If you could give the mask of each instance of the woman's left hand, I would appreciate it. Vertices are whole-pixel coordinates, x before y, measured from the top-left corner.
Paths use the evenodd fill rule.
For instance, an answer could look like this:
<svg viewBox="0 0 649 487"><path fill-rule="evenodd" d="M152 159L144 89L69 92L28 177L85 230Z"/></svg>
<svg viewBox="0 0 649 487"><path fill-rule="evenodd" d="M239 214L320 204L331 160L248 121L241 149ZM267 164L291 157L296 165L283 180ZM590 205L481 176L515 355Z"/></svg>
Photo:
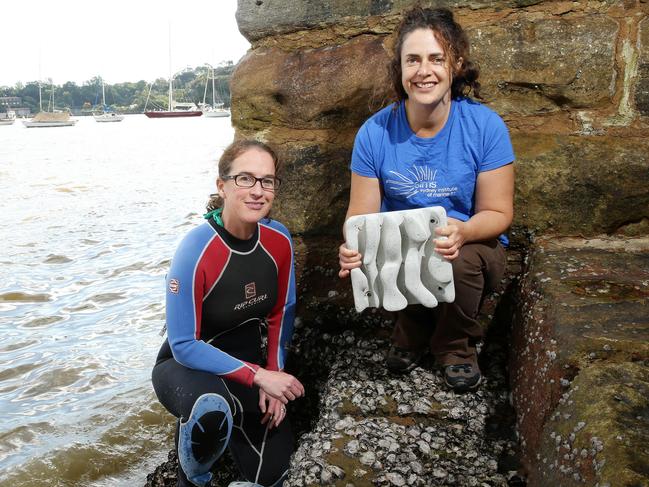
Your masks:
<svg viewBox="0 0 649 487"><path fill-rule="evenodd" d="M261 411L264 415L261 420L261 424L265 424L270 421L268 425L268 430L278 426L285 418L287 413L286 408L282 402L275 398L266 394L262 389L259 389L259 406Z"/></svg>
<svg viewBox="0 0 649 487"><path fill-rule="evenodd" d="M448 218L448 222L447 226L435 230L436 235L447 238L443 239L438 238L434 239L435 246L435 250L447 260L454 260L459 254L459 250L466 241L467 223L461 221L453 218Z"/></svg>

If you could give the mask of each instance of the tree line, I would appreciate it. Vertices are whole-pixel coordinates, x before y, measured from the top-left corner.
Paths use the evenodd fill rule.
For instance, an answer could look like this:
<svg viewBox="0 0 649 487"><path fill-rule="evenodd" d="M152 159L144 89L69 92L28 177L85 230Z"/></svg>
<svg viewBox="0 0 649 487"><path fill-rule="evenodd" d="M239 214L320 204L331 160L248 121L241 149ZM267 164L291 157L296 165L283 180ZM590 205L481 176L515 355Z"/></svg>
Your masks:
<svg viewBox="0 0 649 487"><path fill-rule="evenodd" d="M117 111L125 113L139 113L143 111L148 97L148 108L167 106L168 78L159 78L152 84L149 96L149 82L143 81L105 84L106 104ZM85 82L80 86L73 82L68 82L53 87L52 83L41 82L43 110L52 109L51 102L53 97L55 109L90 110L102 104L101 78L97 76ZM202 103L208 74L208 67L201 66L194 68L185 68L174 76L174 100L178 102L193 102L197 104ZM39 81L31 81L24 84L19 82L13 87L0 86L0 97L14 96L22 98L22 107L29 107L32 113L39 112ZM216 96L226 107L230 107L230 98L229 81L235 66L232 61L228 61L214 68L214 83ZM212 101L212 84L209 80L206 103Z"/></svg>

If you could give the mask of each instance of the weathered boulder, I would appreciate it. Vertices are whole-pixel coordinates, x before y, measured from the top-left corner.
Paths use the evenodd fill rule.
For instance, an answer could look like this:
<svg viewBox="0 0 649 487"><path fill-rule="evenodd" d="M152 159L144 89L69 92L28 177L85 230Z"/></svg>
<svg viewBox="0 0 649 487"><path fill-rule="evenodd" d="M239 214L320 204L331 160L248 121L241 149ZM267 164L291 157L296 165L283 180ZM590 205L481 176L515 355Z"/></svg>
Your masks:
<svg viewBox="0 0 649 487"><path fill-rule="evenodd" d="M633 486L645 485L649 480L649 451L647 447L649 440L649 367L646 362L605 363L582 370L573 381L544 427L541 436L538 465L530 479L530 485L560 485L565 487L590 485Z"/></svg>
<svg viewBox="0 0 649 487"><path fill-rule="evenodd" d="M481 81L486 99L493 101L493 108L502 115L520 114L525 115L547 113L569 108L596 108L609 104L615 90L615 59L617 23L608 17L589 16L566 18L539 18L523 17L515 20L477 26L469 30L473 54L482 68Z"/></svg>
<svg viewBox="0 0 649 487"><path fill-rule="evenodd" d="M605 485L643 485L649 481L649 452L646 447L647 425L649 421L649 319L649 238L596 240L564 239L544 239L532 250L522 284L520 315L514 327L510 373L512 390L523 454L529 470L529 486L562 485Z"/></svg>
<svg viewBox="0 0 649 487"><path fill-rule="evenodd" d="M344 44L314 49L285 52L278 48L265 48L252 51L240 61L233 75L236 81L232 86L232 120L240 130L266 128L270 125L295 128L300 130L325 128L338 130L350 127L357 128L381 103L386 84L384 67L387 63L388 57L381 37L363 35L355 38ZM378 102L373 108L370 101L375 96Z"/></svg>
<svg viewBox="0 0 649 487"><path fill-rule="evenodd" d="M319 29L347 23L361 22L366 25L368 17L379 16L388 16L402 11L413 4L414 0L360 0L352 2L344 2L333 0L304 0L297 2L289 0L281 1L255 0L238 0L237 21L240 31L249 41L254 42L264 38L285 35L297 31ZM452 0L443 2L444 6L451 8L468 7L472 9L492 8L496 2L499 7L522 7L540 3L542 0L508 0L497 2L486 0ZM423 6L440 6L440 1L430 0L417 2Z"/></svg>
<svg viewBox="0 0 649 487"><path fill-rule="evenodd" d="M516 169L516 186L514 231L516 239L520 240L526 231L570 235L595 235L599 233L614 233L649 217L649 138L637 138L563 136L514 134L512 138L517 156Z"/></svg>

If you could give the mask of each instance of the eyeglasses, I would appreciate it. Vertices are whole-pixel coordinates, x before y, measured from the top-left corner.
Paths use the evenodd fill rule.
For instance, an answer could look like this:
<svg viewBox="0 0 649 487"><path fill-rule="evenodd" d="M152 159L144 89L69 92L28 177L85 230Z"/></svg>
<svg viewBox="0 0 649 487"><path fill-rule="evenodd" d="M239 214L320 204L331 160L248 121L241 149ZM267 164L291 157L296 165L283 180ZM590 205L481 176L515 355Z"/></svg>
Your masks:
<svg viewBox="0 0 649 487"><path fill-rule="evenodd" d="M267 176L260 178L255 177L249 174L244 173L240 174L224 176L220 176L222 180L233 180L236 186L244 188L252 188L258 180L262 188L263 189L271 191L276 190L280 187L281 179L273 176Z"/></svg>

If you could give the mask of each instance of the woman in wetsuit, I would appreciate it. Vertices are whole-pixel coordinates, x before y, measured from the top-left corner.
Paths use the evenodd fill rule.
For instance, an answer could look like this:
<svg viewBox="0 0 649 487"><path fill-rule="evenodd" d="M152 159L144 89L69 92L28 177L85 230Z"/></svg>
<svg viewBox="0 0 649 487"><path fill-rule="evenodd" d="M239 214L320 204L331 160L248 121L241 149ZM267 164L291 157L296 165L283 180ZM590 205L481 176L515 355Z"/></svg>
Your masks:
<svg viewBox="0 0 649 487"><path fill-rule="evenodd" d="M211 470L227 445L248 485L276 486L283 482L293 450L293 442L285 404L305 394L300 381L283 371L286 347L292 335L295 303L295 287L292 244L289 232L281 223L267 218L281 180L276 176L277 157L269 147L260 142L243 140L233 143L224 152L219 161L218 193L209 201L206 222L190 231L181 242L173 258L166 282L166 319L168 338L162 345L152 375L153 386L160 402L177 418L176 445L179 459L178 486L205 485L211 480ZM262 326L267 328L267 354L262 357Z"/></svg>

